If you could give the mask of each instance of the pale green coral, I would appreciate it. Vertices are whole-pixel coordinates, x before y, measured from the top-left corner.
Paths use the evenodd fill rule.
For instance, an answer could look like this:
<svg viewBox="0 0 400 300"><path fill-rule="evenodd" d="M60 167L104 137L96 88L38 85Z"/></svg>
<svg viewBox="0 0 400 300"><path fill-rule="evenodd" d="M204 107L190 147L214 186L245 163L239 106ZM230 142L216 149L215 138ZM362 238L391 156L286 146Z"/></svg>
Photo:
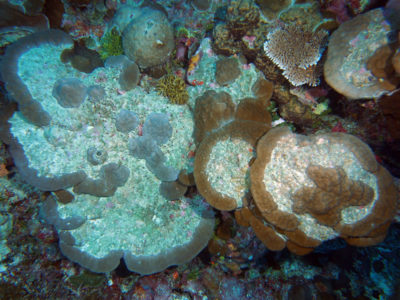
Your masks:
<svg viewBox="0 0 400 300"><path fill-rule="evenodd" d="M122 55L124 51L123 52L122 41L122 37L120 33L119 33L117 29L113 28L112 30L104 34L100 41L101 46L99 52L103 60L110 56L115 56Z"/></svg>

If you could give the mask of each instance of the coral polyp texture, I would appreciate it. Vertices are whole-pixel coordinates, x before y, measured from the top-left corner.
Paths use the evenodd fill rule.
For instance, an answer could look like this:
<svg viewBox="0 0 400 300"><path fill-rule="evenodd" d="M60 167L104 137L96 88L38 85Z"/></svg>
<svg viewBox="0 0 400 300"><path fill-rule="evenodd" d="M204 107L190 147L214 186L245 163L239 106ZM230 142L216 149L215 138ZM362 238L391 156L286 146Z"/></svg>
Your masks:
<svg viewBox="0 0 400 300"><path fill-rule="evenodd" d="M392 30L389 23L385 19L382 8L378 8L358 16L341 24L337 30L331 35L328 47L327 59L324 65L324 76L327 83L337 91L351 99L370 98L376 98L388 92L385 83L377 77L373 75L367 66L369 60L379 48L389 44L391 41L390 35Z"/></svg>
<svg viewBox="0 0 400 300"><path fill-rule="evenodd" d="M149 92L135 85L123 93L119 90L122 68L116 64L97 69L89 74L79 72L60 60L61 52L73 45L68 35L60 31L48 31L23 38L7 50L6 57L12 59L2 64L2 74L8 90L20 107L3 127L2 138L8 143L16 165L26 181L39 189L49 191L67 190L74 198L67 203L58 197L59 192L48 197L41 209L41 216L55 226L59 234L61 250L66 257L95 272L108 272L118 266L122 257L130 270L143 274L148 274L161 271L171 265L184 263L194 257L207 243L213 232L214 218L209 206L200 196L182 197L186 187L179 187L180 193L169 197L175 201L168 200L161 193L167 194L165 186L174 186L180 170L189 170L193 167L188 155L194 142L192 136L194 125L189 107L172 105L167 98L159 95L153 90ZM24 110L24 105L33 106L36 110ZM44 115L46 122L39 122Z"/></svg>
<svg viewBox="0 0 400 300"><path fill-rule="evenodd" d="M189 99L189 95L186 89L186 84L184 79L175 75L169 74L164 76L158 81L157 85L157 89L160 94L170 99L171 103L178 104L182 105L187 103Z"/></svg>
<svg viewBox="0 0 400 300"><path fill-rule="evenodd" d="M268 33L267 38L264 44L264 50L267 55L279 68L283 70L283 74L290 83L296 86L307 84L315 87L319 82L319 71L316 65L320 59L324 46L324 40L327 36L327 32L323 30L319 30L315 32L295 25L280 25Z"/></svg>
<svg viewBox="0 0 400 300"><path fill-rule="evenodd" d="M261 138L257 146L257 157L250 169L251 190L256 207L251 218L257 218L257 224L262 224L279 237L279 243L286 243L289 250L304 255L323 242L341 236L350 244L356 246L368 246L380 243L386 235L387 230L395 214L397 193L391 176L386 169L379 165L369 147L356 137L342 133L334 133L310 136L305 136L291 133L287 127L272 129ZM269 240L266 247L275 247Z"/></svg>

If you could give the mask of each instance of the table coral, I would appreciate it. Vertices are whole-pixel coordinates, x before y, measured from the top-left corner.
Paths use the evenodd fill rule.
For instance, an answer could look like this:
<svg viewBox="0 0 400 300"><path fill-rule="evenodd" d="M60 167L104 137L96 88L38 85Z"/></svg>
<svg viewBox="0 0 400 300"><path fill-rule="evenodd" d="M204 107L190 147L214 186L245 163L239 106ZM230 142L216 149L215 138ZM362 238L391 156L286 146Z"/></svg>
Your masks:
<svg viewBox="0 0 400 300"><path fill-rule="evenodd" d="M286 26L276 28L268 33L266 42L264 44L264 50L268 57L280 68L284 71L283 74L293 85L297 86L307 84L314 86L318 84L318 79L319 75L317 65L322 53L324 39L327 35L327 31L321 30L314 32L302 28L296 25L284 25Z"/></svg>

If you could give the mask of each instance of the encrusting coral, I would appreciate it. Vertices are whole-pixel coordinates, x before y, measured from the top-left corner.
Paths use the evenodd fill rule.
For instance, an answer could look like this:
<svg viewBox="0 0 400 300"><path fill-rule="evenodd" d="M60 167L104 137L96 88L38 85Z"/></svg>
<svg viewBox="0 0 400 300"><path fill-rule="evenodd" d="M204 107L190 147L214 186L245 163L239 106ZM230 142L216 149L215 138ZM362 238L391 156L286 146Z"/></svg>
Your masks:
<svg viewBox="0 0 400 300"><path fill-rule="evenodd" d="M131 90L137 86L139 82L140 78L140 71L136 63L131 61L127 60L123 65L121 73L119 79L119 83L122 89L126 91Z"/></svg>
<svg viewBox="0 0 400 300"><path fill-rule="evenodd" d="M189 99L189 95L186 89L186 84L184 79L176 75L168 74L161 78L157 83L156 87L159 93L164 96L168 98L173 104L177 104L181 105L186 104Z"/></svg>
<svg viewBox="0 0 400 300"><path fill-rule="evenodd" d="M383 88L389 91L394 91L400 83L400 40L398 42L382 46L381 48L377 49L373 55L369 58L366 65L368 70L378 79Z"/></svg>
<svg viewBox="0 0 400 300"><path fill-rule="evenodd" d="M143 274L160 272L169 266L188 262L206 246L214 227L214 218L210 206L196 193L187 197L183 196L190 181L190 177L181 176L183 186L178 179L179 171L190 169L191 163L187 154L192 144L193 120L188 106L171 104L165 97L159 96L154 90L149 93L139 86L131 86L132 89L119 93L115 92L126 58L122 57L109 58L106 67L98 68L87 74L74 70L69 63L63 63L60 59L61 52L72 47L72 39L65 33L54 29L25 37L6 49L6 60L1 62L1 74L10 97L17 102L20 110L9 114L1 123L1 138L7 144L21 177L36 188L52 193L41 205L40 216L54 226L59 236L59 245L62 252L67 258L94 272L110 272L118 266L123 258L129 270ZM32 77L32 70L41 75Z"/></svg>
<svg viewBox="0 0 400 300"><path fill-rule="evenodd" d="M260 0L256 0L255 2L260 8L262 12L262 13L267 19L272 20L276 19L281 11L282 11L292 4L293 0L286 0L272 1L268 0L266 1Z"/></svg>
<svg viewBox="0 0 400 300"><path fill-rule="evenodd" d="M88 48L83 44L75 42L73 48L64 50L61 55L61 60L66 63L70 62L73 67L79 71L87 73L91 73L95 69L103 66L103 62L99 53L94 50Z"/></svg>
<svg viewBox="0 0 400 300"><path fill-rule="evenodd" d="M222 86L234 81L236 78L240 76L241 72L237 58L231 57L229 58L224 58L217 61L216 66L215 76L216 80L217 83Z"/></svg>

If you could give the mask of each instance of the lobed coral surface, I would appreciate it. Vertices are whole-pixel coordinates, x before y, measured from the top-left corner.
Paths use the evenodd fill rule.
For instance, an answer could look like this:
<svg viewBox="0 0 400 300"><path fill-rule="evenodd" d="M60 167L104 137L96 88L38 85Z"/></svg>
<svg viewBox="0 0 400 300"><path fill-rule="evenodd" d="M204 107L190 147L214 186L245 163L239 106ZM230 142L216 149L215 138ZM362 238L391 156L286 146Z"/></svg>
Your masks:
<svg viewBox="0 0 400 300"><path fill-rule="evenodd" d="M52 185L53 179L78 172L85 177L74 183L66 183L64 187L75 194L75 200L68 204L56 203L49 198L43 210L44 217L57 227L61 236L60 245L64 255L96 272L110 271L119 264L120 257L125 256L129 268L140 273L151 273L162 270L169 265L183 262L202 248L211 234L213 223L211 215L206 218L207 205L200 199L181 198L178 202L169 202L159 192L160 181L149 168L145 161L129 154L128 140L142 136L139 127L121 130L121 110L134 112L146 131L153 130L146 124L152 114L159 113L166 117L171 127L170 136L163 137L151 132L150 138L164 140L159 145L166 166L178 170L190 168L190 161L185 159L192 140L193 122L188 107L171 105L168 100L154 92L148 94L139 88L121 95L117 91L120 67L99 68L88 76L73 69L59 60L60 55L67 45L57 45L52 42L50 33L49 40L24 52L18 59L18 76L32 95L52 118L48 126L37 127L29 122L19 113L15 113L9 120L13 143L22 150L26 164L20 163L21 171L29 183L45 182L46 190L60 189L57 185ZM76 78L68 84L79 82L79 86L101 86L105 94L99 99L76 94L76 89L57 89L57 94L62 93L66 98L79 96L79 101L67 100L78 105L61 105L52 94L53 86L58 86L59 80L68 77ZM98 158L96 164L86 158L94 146L98 157L107 153L107 160ZM41 76L33 76L35 70L44 70ZM180 255L174 256L173 249L177 249ZM185 244L190 249L182 252ZM146 262L153 257L156 262ZM100 82L98 78L107 78Z"/></svg>

